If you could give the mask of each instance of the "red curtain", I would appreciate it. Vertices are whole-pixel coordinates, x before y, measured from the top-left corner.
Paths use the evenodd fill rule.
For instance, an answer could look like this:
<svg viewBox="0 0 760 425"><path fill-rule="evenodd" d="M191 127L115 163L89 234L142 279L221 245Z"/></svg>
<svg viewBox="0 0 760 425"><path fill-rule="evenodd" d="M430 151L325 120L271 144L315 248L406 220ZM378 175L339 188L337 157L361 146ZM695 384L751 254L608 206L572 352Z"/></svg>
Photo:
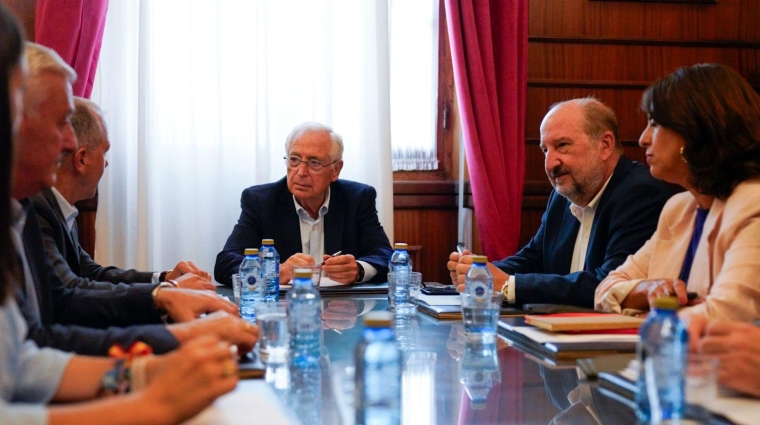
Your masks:
<svg viewBox="0 0 760 425"><path fill-rule="evenodd" d="M472 192L475 206L475 215L485 254L492 260L502 259L516 252L519 243L521 207L525 166L524 149L527 79L527 31L528 9L527 0L445 0L455 80Z"/></svg>
<svg viewBox="0 0 760 425"><path fill-rule="evenodd" d="M79 76L73 86L73 95L89 98L91 93L97 67L108 6L108 0L37 0L35 28L35 41L53 49L70 65L74 68Z"/></svg>

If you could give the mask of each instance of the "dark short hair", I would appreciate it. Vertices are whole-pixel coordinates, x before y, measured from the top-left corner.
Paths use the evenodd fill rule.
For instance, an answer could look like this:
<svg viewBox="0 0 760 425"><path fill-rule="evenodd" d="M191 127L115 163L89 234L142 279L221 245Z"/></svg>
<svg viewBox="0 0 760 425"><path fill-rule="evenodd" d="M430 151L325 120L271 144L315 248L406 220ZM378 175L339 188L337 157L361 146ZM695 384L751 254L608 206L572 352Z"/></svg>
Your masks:
<svg viewBox="0 0 760 425"><path fill-rule="evenodd" d="M645 90L640 107L655 122L674 131L686 140L682 155L688 165L690 184L700 193L726 200L738 183L760 175L760 96L745 79L728 67L720 64L699 64L689 67L684 67L657 81Z"/></svg>
<svg viewBox="0 0 760 425"><path fill-rule="evenodd" d="M6 7L0 4L0 306L4 302L12 287L13 283L18 275L17 256L10 237L10 226L11 222L10 213L11 176L13 165L12 118L11 114L9 82L11 74L19 65L23 50L24 35L18 23Z"/></svg>

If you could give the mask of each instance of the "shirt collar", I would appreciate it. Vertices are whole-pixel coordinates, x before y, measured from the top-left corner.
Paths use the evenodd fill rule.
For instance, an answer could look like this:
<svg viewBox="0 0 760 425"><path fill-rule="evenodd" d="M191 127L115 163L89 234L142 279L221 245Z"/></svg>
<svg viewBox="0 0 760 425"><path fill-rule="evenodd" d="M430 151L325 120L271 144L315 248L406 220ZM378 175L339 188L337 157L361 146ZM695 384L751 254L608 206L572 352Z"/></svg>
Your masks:
<svg viewBox="0 0 760 425"><path fill-rule="evenodd" d="M325 197L325 199L319 211L318 219L322 217L328 213L330 200L331 188L328 186ZM293 199L297 214L301 217L310 217L308 213L298 202L293 195Z"/></svg>
<svg viewBox="0 0 760 425"><path fill-rule="evenodd" d="M589 203L585 208L577 205L571 202L570 209L572 214L579 220L581 220L583 213L586 209L590 209L595 211L598 204L603 194L611 179L612 175L610 175L604 184L601 189L593 199Z"/></svg>
<svg viewBox="0 0 760 425"><path fill-rule="evenodd" d="M73 226L73 222L78 215L78 209L69 203L66 199L55 187L51 187L51 190L54 195L55 196L69 229Z"/></svg>

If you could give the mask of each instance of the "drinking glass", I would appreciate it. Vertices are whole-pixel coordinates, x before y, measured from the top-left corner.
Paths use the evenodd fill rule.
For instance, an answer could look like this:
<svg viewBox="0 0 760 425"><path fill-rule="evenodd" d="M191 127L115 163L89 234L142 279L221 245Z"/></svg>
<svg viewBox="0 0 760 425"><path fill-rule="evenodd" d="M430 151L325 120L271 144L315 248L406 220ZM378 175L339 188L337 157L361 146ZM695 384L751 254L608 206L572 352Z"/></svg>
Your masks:
<svg viewBox="0 0 760 425"><path fill-rule="evenodd" d="M416 314L421 287L422 278L422 274L418 272L406 273L402 274L393 272L395 273L388 273L388 292L390 309L397 314L404 315L411 315Z"/></svg>
<svg viewBox="0 0 760 425"><path fill-rule="evenodd" d="M260 358L263 363L276 362L284 362L288 355L289 337L287 319L287 305L286 301L268 301L255 304L255 308L256 320L260 330L259 347Z"/></svg>
<svg viewBox="0 0 760 425"><path fill-rule="evenodd" d="M315 288L319 288L322 274L322 268L321 263L313 266L304 266L292 265L291 268L293 278L295 278L295 273L297 269L307 269L311 270L312 274L311 280Z"/></svg>
<svg viewBox="0 0 760 425"><path fill-rule="evenodd" d="M465 292L460 294L461 298L461 305L465 332L465 336L470 339L485 338L493 338L496 334L497 324L502 300L502 296L501 292L493 292L489 294L481 295L476 295Z"/></svg>
<svg viewBox="0 0 760 425"><path fill-rule="evenodd" d="M239 307L241 298L241 281L238 273L231 276L232 287L233 291L233 296L235 304Z"/></svg>

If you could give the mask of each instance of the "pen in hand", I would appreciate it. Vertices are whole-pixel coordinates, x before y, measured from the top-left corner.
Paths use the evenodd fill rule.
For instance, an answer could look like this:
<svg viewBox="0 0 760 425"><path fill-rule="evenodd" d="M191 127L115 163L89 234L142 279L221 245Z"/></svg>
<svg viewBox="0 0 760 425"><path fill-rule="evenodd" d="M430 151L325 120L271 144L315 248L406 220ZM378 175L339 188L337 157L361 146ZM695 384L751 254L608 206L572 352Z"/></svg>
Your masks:
<svg viewBox="0 0 760 425"><path fill-rule="evenodd" d="M336 252L329 256L331 258L341 255L342 251L337 251L339 252ZM324 260L321 264L321 265L325 265L325 261Z"/></svg>

